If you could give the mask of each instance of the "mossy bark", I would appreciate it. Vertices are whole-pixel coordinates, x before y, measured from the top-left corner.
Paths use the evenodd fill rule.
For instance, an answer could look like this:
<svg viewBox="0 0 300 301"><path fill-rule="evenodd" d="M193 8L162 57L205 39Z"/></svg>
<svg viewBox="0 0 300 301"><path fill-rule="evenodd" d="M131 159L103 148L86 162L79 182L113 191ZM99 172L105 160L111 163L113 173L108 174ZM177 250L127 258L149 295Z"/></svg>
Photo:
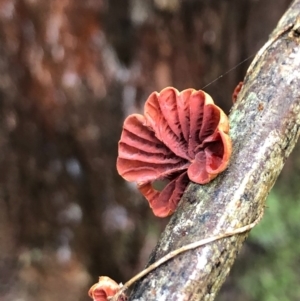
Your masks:
<svg viewBox="0 0 300 301"><path fill-rule="evenodd" d="M171 219L150 259L149 265L171 251L189 243L251 223L264 209L267 196L281 171L286 159L294 148L300 132L300 67L300 25L298 17L300 10L300 0L296 0L290 7L279 23L267 43L258 54L249 69L237 101L230 112L230 134L233 144L233 152L229 168L208 185L190 184L181 201L178 209ZM205 246L179 255L149 274L138 283L131 294L128 300L198 300L214 300L232 265L248 233L225 238Z"/></svg>

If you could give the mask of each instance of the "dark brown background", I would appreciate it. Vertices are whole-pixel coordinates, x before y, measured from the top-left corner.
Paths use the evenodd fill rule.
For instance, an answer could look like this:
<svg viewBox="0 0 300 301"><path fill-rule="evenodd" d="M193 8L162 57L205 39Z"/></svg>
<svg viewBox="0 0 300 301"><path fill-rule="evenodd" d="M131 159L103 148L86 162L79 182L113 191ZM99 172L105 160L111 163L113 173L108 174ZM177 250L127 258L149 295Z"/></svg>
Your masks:
<svg viewBox="0 0 300 301"><path fill-rule="evenodd" d="M119 282L127 280L144 266L148 257L167 221L153 217L146 202L136 191L134 185L128 185L118 176L115 166L117 146L123 120L130 113L142 111L144 101L151 92L172 85L180 90L191 87L200 89L258 51L291 1L287 0L206 0L130 0L0 0L0 272L0 300L18 300L88 300L87 291L90 285L97 281L98 275L107 275ZM249 241L217 300L272 300L254 296L238 285L238 280L250 267L257 253L268 252L256 241ZM204 89L228 113L231 106L231 95L235 86L241 81L250 63L250 59ZM297 190L296 174L300 167L297 149L280 178L280 192Z"/></svg>

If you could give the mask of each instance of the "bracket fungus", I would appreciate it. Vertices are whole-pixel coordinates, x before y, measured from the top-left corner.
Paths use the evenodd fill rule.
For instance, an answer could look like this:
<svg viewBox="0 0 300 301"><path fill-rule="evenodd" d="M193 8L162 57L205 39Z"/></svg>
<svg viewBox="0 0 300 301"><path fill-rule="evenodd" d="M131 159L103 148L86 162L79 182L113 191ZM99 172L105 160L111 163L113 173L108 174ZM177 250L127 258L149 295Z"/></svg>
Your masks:
<svg viewBox="0 0 300 301"><path fill-rule="evenodd" d="M146 101L144 109L144 115L136 114L131 115L126 118L119 143L119 152L117 162L117 169L120 175L127 181L137 182L137 187L148 201L155 215L159 217L166 217L174 212L189 180L199 184L204 184L208 183L227 167L231 153L231 141L229 135L229 124L228 119L224 112L216 105L208 94L201 90L187 89L180 92L174 88L168 87L159 92L153 92ZM157 180L168 180L168 184L160 191L156 190L153 185Z"/></svg>

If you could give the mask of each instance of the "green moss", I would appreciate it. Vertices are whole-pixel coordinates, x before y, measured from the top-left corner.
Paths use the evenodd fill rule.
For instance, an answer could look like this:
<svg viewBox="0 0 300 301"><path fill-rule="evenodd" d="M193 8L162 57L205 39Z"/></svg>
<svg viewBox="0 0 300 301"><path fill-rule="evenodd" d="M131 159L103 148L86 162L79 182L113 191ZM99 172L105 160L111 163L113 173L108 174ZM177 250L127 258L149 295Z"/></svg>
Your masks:
<svg viewBox="0 0 300 301"><path fill-rule="evenodd" d="M300 227L300 208L299 204L300 199L300 195L285 195L273 192L269 196L265 215L262 221L252 232L250 236L250 242L259 246L265 251L259 253L250 259L253 263L251 267L240 279L240 284L243 289L251 298L251 300L270 301L283 301L300 300L300 275L299 271L300 247L299 239ZM295 203L295 198L299 201Z"/></svg>

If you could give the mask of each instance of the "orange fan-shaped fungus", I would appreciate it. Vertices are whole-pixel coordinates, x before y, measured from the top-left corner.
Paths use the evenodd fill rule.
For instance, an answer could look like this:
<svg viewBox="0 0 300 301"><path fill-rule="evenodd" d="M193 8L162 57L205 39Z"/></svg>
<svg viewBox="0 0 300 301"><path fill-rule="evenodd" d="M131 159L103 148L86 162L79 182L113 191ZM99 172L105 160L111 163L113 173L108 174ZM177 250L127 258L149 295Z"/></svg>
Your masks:
<svg viewBox="0 0 300 301"><path fill-rule="evenodd" d="M148 201L155 215L161 217L168 216L174 212L189 180L199 184L204 184L208 183L227 167L231 153L231 141L228 134L229 128L228 118L220 108L215 105L211 97L201 90L188 89L181 92L173 88L169 87L164 89L159 93L155 92L150 95L145 104L144 115L135 114L131 115L125 120L119 146L119 153L117 161L117 169L120 175L128 181L137 182L138 188ZM153 182L159 180L168 180L169 182L161 192L156 190L153 186Z"/></svg>

